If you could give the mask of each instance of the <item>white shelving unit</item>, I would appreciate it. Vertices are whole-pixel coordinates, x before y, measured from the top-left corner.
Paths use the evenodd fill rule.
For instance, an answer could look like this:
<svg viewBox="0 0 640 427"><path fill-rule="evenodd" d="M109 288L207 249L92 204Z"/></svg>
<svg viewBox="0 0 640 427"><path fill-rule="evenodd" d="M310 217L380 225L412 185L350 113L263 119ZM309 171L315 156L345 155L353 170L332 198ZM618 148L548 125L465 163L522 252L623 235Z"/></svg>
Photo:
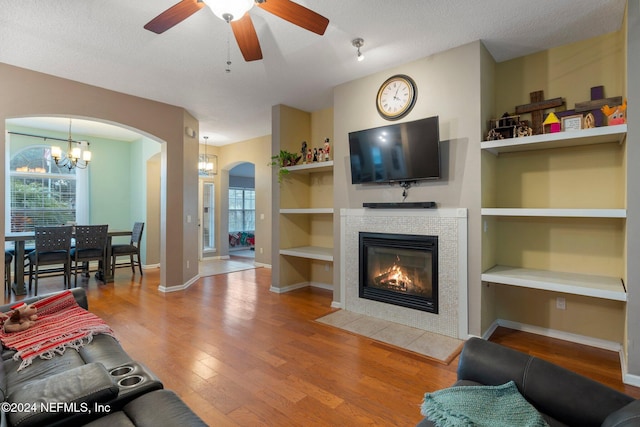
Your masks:
<svg viewBox="0 0 640 427"><path fill-rule="evenodd" d="M570 147L615 142L623 143L626 137L627 129L627 124L608 126L586 129L575 131L554 133L518 138L514 138L503 140L487 141L481 142L481 148L496 155L503 153L523 151Z"/></svg>
<svg viewBox="0 0 640 427"><path fill-rule="evenodd" d="M279 210L281 214L334 214L334 208L284 208Z"/></svg>
<svg viewBox="0 0 640 427"><path fill-rule="evenodd" d="M332 171L334 163L331 159L331 161L317 162L292 166L285 168L292 173L308 173L323 172Z"/></svg>
<svg viewBox="0 0 640 427"><path fill-rule="evenodd" d="M482 280L488 282L566 293L613 300L626 301L626 292L621 278L548 271L504 266L496 266L482 273Z"/></svg>
<svg viewBox="0 0 640 427"><path fill-rule="evenodd" d="M572 217L579 218L626 218L626 209L556 209L534 208L483 208L481 212L483 216L507 216L530 217L564 217L568 218Z"/></svg>
<svg viewBox="0 0 640 427"><path fill-rule="evenodd" d="M618 277L612 277L541 270L500 265L496 265L484 272L481 277L482 281L506 285L586 296L619 301L626 301L627 295L622 279ZM481 148L497 156L503 153L573 147L616 142L623 144L626 138L627 124L563 132L502 140L481 142ZM627 216L626 209L613 208L607 209L597 209L585 208L575 209L553 208L504 208L489 207L480 209L483 217L574 218L607 218L624 220Z"/></svg>
<svg viewBox="0 0 640 427"><path fill-rule="evenodd" d="M290 256L323 261L333 262L333 248L326 248L311 246L306 246L304 247L298 247L286 249L281 249L279 254Z"/></svg>

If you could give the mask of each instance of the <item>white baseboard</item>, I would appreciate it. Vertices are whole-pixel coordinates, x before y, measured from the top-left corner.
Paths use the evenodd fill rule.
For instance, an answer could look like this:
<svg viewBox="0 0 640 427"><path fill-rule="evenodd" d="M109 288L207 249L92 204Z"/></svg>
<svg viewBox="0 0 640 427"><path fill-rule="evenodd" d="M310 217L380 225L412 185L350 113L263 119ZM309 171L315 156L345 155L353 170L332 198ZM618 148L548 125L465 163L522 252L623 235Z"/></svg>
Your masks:
<svg viewBox="0 0 640 427"><path fill-rule="evenodd" d="M623 382L626 384L631 385L636 387L640 387L640 376L626 373L624 374L623 375ZM623 372L627 371L625 369Z"/></svg>
<svg viewBox="0 0 640 427"><path fill-rule="evenodd" d="M332 291L333 291L334 287L332 284L323 283L319 282L308 282L309 286L327 290Z"/></svg>
<svg viewBox="0 0 640 427"><path fill-rule="evenodd" d="M157 269L161 267L160 263L156 263L158 264L148 264L142 265L142 269L145 270Z"/></svg>
<svg viewBox="0 0 640 427"><path fill-rule="evenodd" d="M187 289L189 287L198 280L201 276L198 274L185 283L181 285L170 286L168 287L163 285L159 285L158 288L159 291L165 293L180 291Z"/></svg>
<svg viewBox="0 0 640 427"><path fill-rule="evenodd" d="M506 328L507 328L549 337L563 340L589 346L617 352L622 352L622 345L619 343L567 332L546 328L500 319L493 323ZM491 333L496 330L494 327ZM486 332L483 336L487 336Z"/></svg>
<svg viewBox="0 0 640 427"><path fill-rule="evenodd" d="M283 287L276 287L272 285L270 288L270 291L276 293L281 294L279 293L284 293L303 288L309 286L309 282L303 282L299 283Z"/></svg>
<svg viewBox="0 0 640 427"><path fill-rule="evenodd" d="M256 262L254 262L254 265L257 267L259 267L271 269L272 267L272 265L271 264L267 264Z"/></svg>
<svg viewBox="0 0 640 427"><path fill-rule="evenodd" d="M332 301L331 306L333 308L339 309L343 309L344 307L343 303L336 301Z"/></svg>

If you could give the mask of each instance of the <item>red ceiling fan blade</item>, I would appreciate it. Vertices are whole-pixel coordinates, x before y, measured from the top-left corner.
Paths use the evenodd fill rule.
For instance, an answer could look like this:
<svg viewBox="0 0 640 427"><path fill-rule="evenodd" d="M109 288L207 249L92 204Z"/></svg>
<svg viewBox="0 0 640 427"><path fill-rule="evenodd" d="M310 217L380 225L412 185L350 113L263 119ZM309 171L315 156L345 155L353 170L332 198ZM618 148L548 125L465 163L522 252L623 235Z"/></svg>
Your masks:
<svg viewBox="0 0 640 427"><path fill-rule="evenodd" d="M205 6L204 2L196 0L183 0L163 12L145 25L144 28L155 33L160 34L171 28L184 20Z"/></svg>
<svg viewBox="0 0 640 427"><path fill-rule="evenodd" d="M323 35L329 23L328 19L307 8L289 0L268 0L257 4L259 7L275 15L296 25L320 35Z"/></svg>
<svg viewBox="0 0 640 427"><path fill-rule="evenodd" d="M257 34L249 13L246 13L241 19L230 23L236 40L246 62L260 60L263 58L259 41Z"/></svg>

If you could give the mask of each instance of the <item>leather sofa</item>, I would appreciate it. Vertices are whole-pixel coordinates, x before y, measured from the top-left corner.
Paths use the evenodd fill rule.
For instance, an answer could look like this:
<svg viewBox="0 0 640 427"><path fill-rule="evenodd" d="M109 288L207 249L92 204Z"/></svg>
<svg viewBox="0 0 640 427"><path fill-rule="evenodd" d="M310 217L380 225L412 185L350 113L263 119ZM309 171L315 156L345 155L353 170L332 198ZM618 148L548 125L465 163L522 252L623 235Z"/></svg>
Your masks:
<svg viewBox="0 0 640 427"><path fill-rule="evenodd" d="M78 349L68 348L64 353L48 359L36 358L30 366L18 371L20 361L12 359L16 351L2 347L2 366L0 370L0 395L2 402L0 426L25 426L81 425L89 423L93 426L138 426L151 425L174 426L207 426L175 393L163 389L163 384L152 372L141 363L131 359L116 339L108 335L95 335L91 341ZM89 309L85 289L76 288L71 291L79 306ZM48 296L44 295L23 300L29 304ZM0 306L2 312L10 312L10 305Z"/></svg>
<svg viewBox="0 0 640 427"><path fill-rule="evenodd" d="M497 386L514 381L520 394L539 412L550 426L580 426L627 427L640 425L640 401L595 381L533 356L478 338L470 338L464 345L459 361L456 386ZM417 425L421 427L434 426L433 422L425 418Z"/></svg>

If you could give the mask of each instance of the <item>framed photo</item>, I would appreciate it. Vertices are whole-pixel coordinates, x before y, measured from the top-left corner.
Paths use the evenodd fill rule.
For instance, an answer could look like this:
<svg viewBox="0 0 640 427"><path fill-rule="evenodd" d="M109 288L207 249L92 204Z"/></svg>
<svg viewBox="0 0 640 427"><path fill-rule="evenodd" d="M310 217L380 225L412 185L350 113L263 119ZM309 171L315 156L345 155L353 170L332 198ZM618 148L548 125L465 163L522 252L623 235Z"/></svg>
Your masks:
<svg viewBox="0 0 640 427"><path fill-rule="evenodd" d="M570 131L581 130L583 127L583 118L581 114L577 114L579 115L574 115L561 118L561 123L562 131Z"/></svg>

